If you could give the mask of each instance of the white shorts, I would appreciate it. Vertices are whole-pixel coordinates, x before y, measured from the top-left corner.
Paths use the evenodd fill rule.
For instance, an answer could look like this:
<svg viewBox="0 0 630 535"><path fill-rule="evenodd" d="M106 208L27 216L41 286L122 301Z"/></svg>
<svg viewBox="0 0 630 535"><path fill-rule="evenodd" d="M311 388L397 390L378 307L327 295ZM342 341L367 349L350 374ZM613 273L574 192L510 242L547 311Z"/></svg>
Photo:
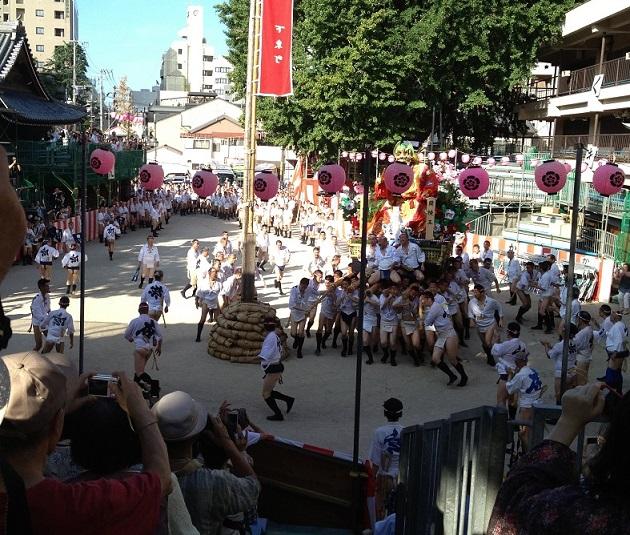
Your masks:
<svg viewBox="0 0 630 535"><path fill-rule="evenodd" d="M405 320L401 321L401 327L403 334L407 336L411 335L418 330L418 324L416 321L410 320Z"/></svg>
<svg viewBox="0 0 630 535"><path fill-rule="evenodd" d="M52 343L58 344L64 342L64 337L62 336L55 336L47 335L46 337L46 341Z"/></svg>
<svg viewBox="0 0 630 535"><path fill-rule="evenodd" d="M150 352L153 351L154 348L155 347L141 340L134 340L135 349L138 350L145 350Z"/></svg>
<svg viewBox="0 0 630 535"><path fill-rule="evenodd" d="M388 321L381 318L381 322L380 329L382 332L391 333L395 332L398 326L398 321Z"/></svg>
<svg viewBox="0 0 630 535"><path fill-rule="evenodd" d="M363 331L370 333L372 333L377 326L378 322L377 318L372 316L364 316L363 319Z"/></svg>
<svg viewBox="0 0 630 535"><path fill-rule="evenodd" d="M592 354L590 355L585 355L581 353L578 353L577 356L577 363L590 363L592 360Z"/></svg>
<svg viewBox="0 0 630 535"><path fill-rule="evenodd" d="M436 331L438 336L434 346L442 350L444 348L447 340L452 337L457 337L457 334L453 328L448 330L440 331Z"/></svg>

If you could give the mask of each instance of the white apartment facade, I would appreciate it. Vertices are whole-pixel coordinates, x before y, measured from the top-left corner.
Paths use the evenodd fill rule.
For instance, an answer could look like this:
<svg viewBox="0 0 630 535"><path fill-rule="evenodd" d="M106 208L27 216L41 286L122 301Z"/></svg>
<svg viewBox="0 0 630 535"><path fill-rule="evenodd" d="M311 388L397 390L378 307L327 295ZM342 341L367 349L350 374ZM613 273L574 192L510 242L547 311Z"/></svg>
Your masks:
<svg viewBox="0 0 630 535"><path fill-rule="evenodd" d="M75 0L3 0L0 4L0 22L16 22L20 21L26 30L33 55L37 63L37 67L41 69L53 56L55 48L78 38L78 18Z"/></svg>
<svg viewBox="0 0 630 535"><path fill-rule="evenodd" d="M160 76L161 80L160 89L169 92L215 92L217 96L225 100L232 100L232 89L229 79L229 74L232 70L232 66L224 57L217 55L214 48L207 43L204 37L203 10L201 6L192 5L187 8L187 24L178 34L178 39L172 42L171 46L163 56Z"/></svg>

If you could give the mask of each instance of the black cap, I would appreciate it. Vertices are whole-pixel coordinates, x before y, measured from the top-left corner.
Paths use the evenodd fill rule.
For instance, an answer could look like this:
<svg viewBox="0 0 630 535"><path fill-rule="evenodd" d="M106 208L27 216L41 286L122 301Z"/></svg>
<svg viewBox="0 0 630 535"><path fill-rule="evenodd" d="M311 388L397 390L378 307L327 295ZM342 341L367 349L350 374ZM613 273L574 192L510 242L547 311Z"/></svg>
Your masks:
<svg viewBox="0 0 630 535"><path fill-rule="evenodd" d="M577 314L577 318L578 318L584 321L589 322L592 320L591 314L589 312L584 310L580 310Z"/></svg>
<svg viewBox="0 0 630 535"><path fill-rule="evenodd" d="M395 414L401 414L403 409L403 404L399 399L395 398L389 398L384 402L383 406L386 411Z"/></svg>

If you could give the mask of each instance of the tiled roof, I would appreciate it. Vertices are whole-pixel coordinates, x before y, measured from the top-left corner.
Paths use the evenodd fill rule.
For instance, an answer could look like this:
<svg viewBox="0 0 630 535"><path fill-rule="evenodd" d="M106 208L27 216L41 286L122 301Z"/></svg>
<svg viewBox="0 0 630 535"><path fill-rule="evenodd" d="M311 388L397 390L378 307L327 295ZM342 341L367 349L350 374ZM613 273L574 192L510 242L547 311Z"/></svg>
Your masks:
<svg viewBox="0 0 630 535"><path fill-rule="evenodd" d="M0 113L5 112L9 120L23 124L43 124L47 125L58 124L71 124L80 121L86 114L81 108L53 100L48 101L31 94L16 91L4 90L0 89L0 101L7 110L0 109Z"/></svg>
<svg viewBox="0 0 630 535"><path fill-rule="evenodd" d="M24 28L21 24L9 23L0 23L0 104L0 113L8 120L19 124L38 125L70 124L79 122L86 114L84 110L76 106L72 106L52 99L39 80ZM24 91L19 91L14 87L7 89L3 88L4 83L12 69L16 68L16 61L20 54L26 55L29 72L25 73L26 78L32 78L33 84Z"/></svg>

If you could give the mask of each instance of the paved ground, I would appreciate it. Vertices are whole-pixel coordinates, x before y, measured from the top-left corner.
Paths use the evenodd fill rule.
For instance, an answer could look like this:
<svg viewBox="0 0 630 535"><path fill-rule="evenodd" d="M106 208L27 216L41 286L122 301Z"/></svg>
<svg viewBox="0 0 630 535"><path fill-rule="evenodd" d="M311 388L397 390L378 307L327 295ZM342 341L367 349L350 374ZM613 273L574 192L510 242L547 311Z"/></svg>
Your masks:
<svg viewBox="0 0 630 535"><path fill-rule="evenodd" d="M171 289L173 303L168 315L163 354L160 360L160 372L149 372L162 381L163 393L182 389L215 410L224 399L230 400L234 407L246 407L250 418L277 435L351 453L353 441L355 362L354 358L341 358L336 350L326 349L319 358L314 355L315 338L306 339L304 360L287 360L283 392L298 397L293 411L284 422L266 422L268 410L260 395L262 373L258 366L226 363L207 354L206 343L194 343L198 313L192 300L184 300L178 292L186 282L185 257L191 238L199 238L204 245L213 246L224 229L229 230L234 244L238 237L238 225L203 215L173 218L157 240L166 282ZM391 396L399 397L405 405L403 424L415 424L445 417L451 413L484 404L494 404L496 372L474 355L481 349L476 338L461 353L471 380L466 388L446 387L444 374L427 366L415 369L409 357L399 355L399 367L379 364L363 367L363 388L361 418L361 454L366 455L372 430L383 422L382 401ZM87 245L85 370L108 372L119 369L132 373L132 347L122 336L128 321L136 315L141 290L130 279L137 263L137 255L147 233L142 229L124 236L118 243L113 262L109 261L104 246L96 242ZM32 348L32 335L27 332L30 324L29 302L36 291L37 271L34 266L14 266L2 286L3 305L13 320L14 335L9 348L15 352ZM524 327L522 337L530 346L531 362L549 387L546 397L550 402L553 395L553 365L543 354L540 339L553 339ZM312 250L291 238L288 248L294 253L284 288L288 291L302 275L302 267ZM273 276L267 272L265 289L260 290L260 298L276 307L280 317L286 318L288 297L279 297L273 286ZM65 279L58 261L54 271L51 292L53 306L65 290ZM605 369L603 351L598 347L591 370L591 379ZM78 299L73 299L69 310L78 326L79 306ZM504 305L507 319L513 319L517 308ZM74 349L66 352L76 363L78 356L78 340ZM509 296L503 291L499 297L502 302ZM587 309L594 313L596 307L590 304ZM534 316L530 310L528 326Z"/></svg>

